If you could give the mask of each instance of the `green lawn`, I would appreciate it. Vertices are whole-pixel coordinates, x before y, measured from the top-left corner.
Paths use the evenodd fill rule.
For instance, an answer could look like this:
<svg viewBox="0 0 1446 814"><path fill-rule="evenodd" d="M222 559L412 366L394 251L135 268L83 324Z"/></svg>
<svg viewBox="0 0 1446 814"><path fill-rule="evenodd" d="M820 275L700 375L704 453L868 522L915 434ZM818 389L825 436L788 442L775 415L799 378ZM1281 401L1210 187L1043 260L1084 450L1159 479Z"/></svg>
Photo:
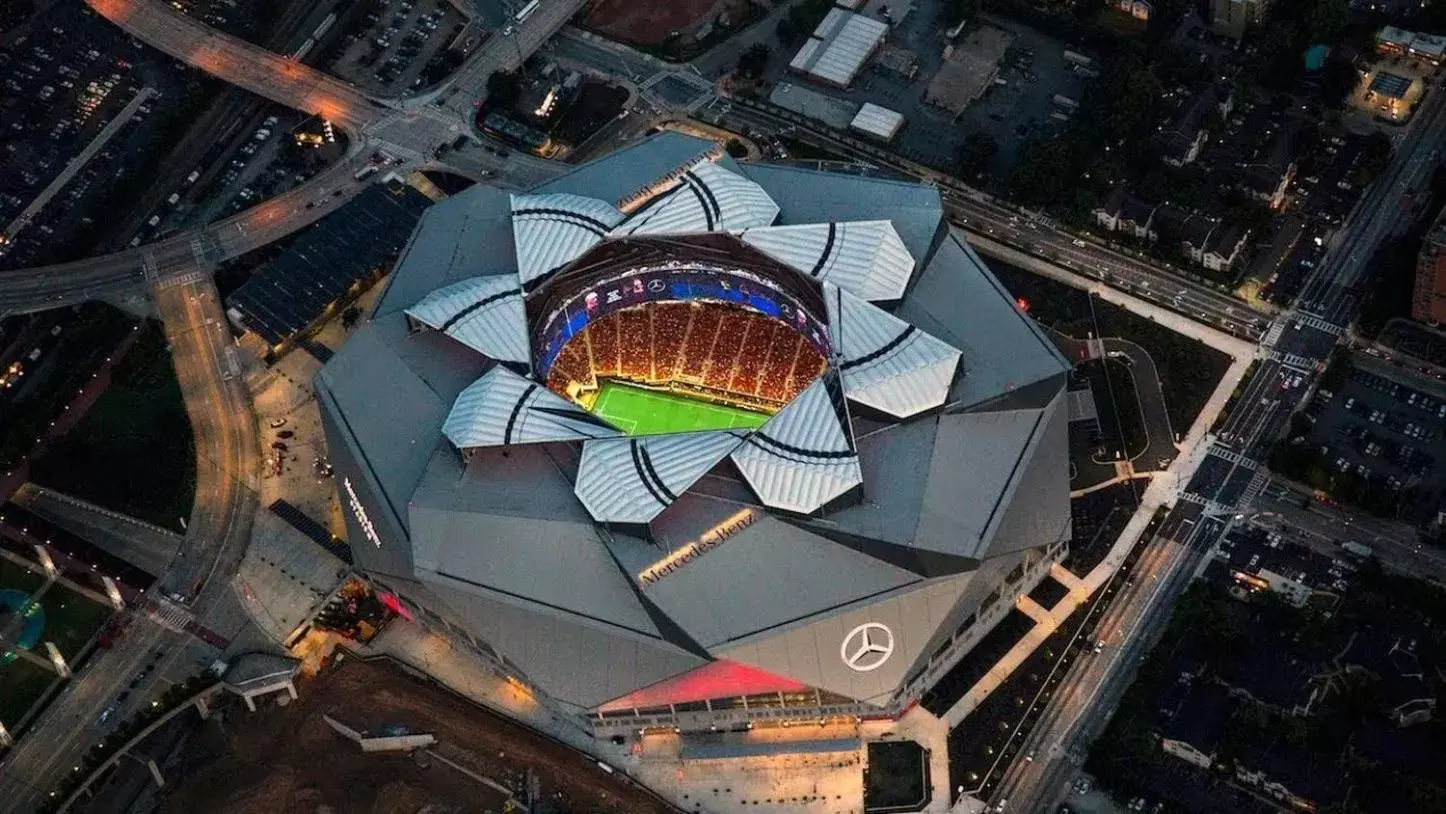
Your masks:
<svg viewBox="0 0 1446 814"><path fill-rule="evenodd" d="M644 389L615 382L605 382L593 410L594 414L631 435L650 435L705 430L718 430L734 428L757 428L766 422L770 416L760 413L703 402L679 395Z"/></svg>
<svg viewBox="0 0 1446 814"><path fill-rule="evenodd" d="M40 604L44 611L46 621L43 640L53 642L68 661L74 659L82 648L100 629L113 612L111 607L100 604L57 583L40 598Z"/></svg>
<svg viewBox="0 0 1446 814"><path fill-rule="evenodd" d="M12 728L55 678L55 674L27 661L18 660L0 668L0 720Z"/></svg>
<svg viewBox="0 0 1446 814"><path fill-rule="evenodd" d="M31 571L16 564L7 559L0 559L0 589L11 589L23 591L31 595L44 583L44 578L39 573Z"/></svg>
<svg viewBox="0 0 1446 814"><path fill-rule="evenodd" d="M74 429L51 445L49 453L32 464L31 479L40 484L179 532L181 517L189 517L194 497L196 463L192 431L160 324L149 322L126 357L116 367L109 386Z"/></svg>

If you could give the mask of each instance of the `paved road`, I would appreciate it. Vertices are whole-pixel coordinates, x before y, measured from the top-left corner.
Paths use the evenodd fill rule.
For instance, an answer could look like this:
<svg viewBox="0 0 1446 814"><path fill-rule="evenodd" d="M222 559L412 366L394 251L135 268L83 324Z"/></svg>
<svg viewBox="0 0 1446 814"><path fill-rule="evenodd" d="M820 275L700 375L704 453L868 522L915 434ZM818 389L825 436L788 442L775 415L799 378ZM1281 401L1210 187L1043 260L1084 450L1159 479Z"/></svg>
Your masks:
<svg viewBox="0 0 1446 814"><path fill-rule="evenodd" d="M238 38L224 35L156 0L85 0L95 11L133 36L165 53L237 86L292 108L319 115L351 131L359 131L366 125L382 118L387 111L387 104L372 100L350 84Z"/></svg>
<svg viewBox="0 0 1446 814"><path fill-rule="evenodd" d="M1275 516L1258 517L1256 521L1269 525L1277 522L1298 532L1300 537L1313 548L1334 557L1342 556L1341 542L1352 541L1368 545L1386 569L1414 576L1428 576L1446 584L1446 552L1418 543L1415 529L1407 524L1376 518L1354 509L1331 506L1309 498L1310 489L1274 479L1263 491L1254 508L1260 513L1268 513Z"/></svg>
<svg viewBox="0 0 1446 814"><path fill-rule="evenodd" d="M1037 752L1035 761L1016 761L991 800L1008 800L1009 811L1047 811L1064 795L1064 787L1089 743L1106 725L1116 703L1133 676L1133 670L1168 617L1168 609L1204 555L1227 533L1236 513L1249 509L1264 490L1269 477L1260 459L1288 420L1354 316L1358 286L1366 276L1366 264L1382 238L1400 226L1395 217L1399 196L1419 189L1437 160L1437 150L1446 122L1438 93L1422 109L1412 132L1403 139L1390 167L1362 202L1337 243L1302 289L1300 311L1284 313L1264 338L1265 353L1208 453L1230 461L1229 467L1199 472L1162 526L1162 534L1187 542L1172 558L1155 554L1151 570L1136 577L1160 586L1152 591L1121 595L1111 612L1120 624L1100 629L1123 636L1123 643L1071 673L1027 743ZM1225 492L1243 468L1254 471L1249 489ZM1375 539L1397 559L1408 556L1403 543ZM1325 519L1342 527L1340 516ZM1270 497L1263 506L1279 505Z"/></svg>
<svg viewBox="0 0 1446 814"><path fill-rule="evenodd" d="M184 233L136 248L57 265L0 272L0 312L48 309L132 291L160 279L182 276L252 251L297 230L334 211L361 191L366 184L353 178L364 162L355 156L323 172L304 185L198 230Z"/></svg>
<svg viewBox="0 0 1446 814"><path fill-rule="evenodd" d="M431 160L435 148L465 133L475 140L473 104L485 96L486 79L494 69L517 66L519 45L525 55L550 36L582 3L578 0L546 4L509 38L494 37L479 48L442 91L451 94L450 107L409 100L377 102L345 83L236 38L221 34L155 0L88 0L96 10L139 39L220 78L288 106L327 116L353 131L348 159L292 190L218 222L138 248L64 264L0 273L0 313L51 308L132 291L163 279L188 278L301 229L341 206L386 173L355 179L373 149L386 149L400 160L395 169L403 175L419 167L434 166L477 179L487 176L506 186L529 187L564 173L569 167L515 152L505 158L476 146L453 152L448 165Z"/></svg>
<svg viewBox="0 0 1446 814"><path fill-rule="evenodd" d="M897 157L886 158L823 133L800 127L800 122L779 118L757 108L744 108L734 104L721 119L736 131L790 132L797 139L870 164L885 164L891 168L938 185L950 220L972 234L978 234L1055 263L1252 342L1258 342L1268 330L1270 318L1256 312L1235 297L1175 275L1151 263L1065 233L1045 219L1025 214L936 171Z"/></svg>
<svg viewBox="0 0 1446 814"><path fill-rule="evenodd" d="M245 549L257 502L252 482L258 469L258 438L243 377L233 374L230 339L214 286L208 279L187 284L167 286L156 291L156 302L170 341L177 375L193 429L198 458L196 500L181 551L155 589L191 596L190 610L198 616L217 603L234 601L228 581ZM207 649L186 635L133 612L135 617L126 635L110 650L100 651L49 707L27 736L18 742L0 775L0 812L31 812L53 785L105 732L95 721L99 711L119 695L147 663L157 662L132 693L134 704L154 695L162 676L193 672L197 652ZM129 710L120 710L107 727L122 719Z"/></svg>

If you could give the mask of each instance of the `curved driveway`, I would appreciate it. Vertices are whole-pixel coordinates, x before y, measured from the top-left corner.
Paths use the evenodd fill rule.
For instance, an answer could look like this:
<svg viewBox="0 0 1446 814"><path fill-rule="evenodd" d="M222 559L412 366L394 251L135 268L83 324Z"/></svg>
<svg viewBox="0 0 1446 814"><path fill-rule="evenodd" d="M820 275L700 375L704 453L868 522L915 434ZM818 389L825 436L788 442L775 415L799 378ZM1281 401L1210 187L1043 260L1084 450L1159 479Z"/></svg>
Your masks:
<svg viewBox="0 0 1446 814"><path fill-rule="evenodd" d="M366 185L353 178L361 162L353 158L324 171L306 184L206 227L132 249L56 265L0 272L0 312L46 309L124 293L148 282L154 282L200 269L209 270L219 263L260 247L319 219L355 196Z"/></svg>

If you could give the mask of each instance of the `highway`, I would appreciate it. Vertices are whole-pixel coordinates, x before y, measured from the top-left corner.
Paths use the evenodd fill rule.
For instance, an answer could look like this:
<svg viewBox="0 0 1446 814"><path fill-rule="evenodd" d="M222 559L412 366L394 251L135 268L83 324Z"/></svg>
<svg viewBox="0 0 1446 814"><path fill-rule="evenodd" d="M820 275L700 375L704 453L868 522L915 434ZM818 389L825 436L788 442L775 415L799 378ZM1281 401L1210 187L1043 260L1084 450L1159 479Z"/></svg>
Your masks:
<svg viewBox="0 0 1446 814"><path fill-rule="evenodd" d="M51 308L149 285L165 327L193 431L198 459L196 496L185 544L156 585L156 593L181 595L184 605L152 598L144 608L133 609L130 628L111 650L98 651L86 668L67 685L8 756L0 780L0 814L31 812L106 730L163 689L162 681L197 672L218 650L182 631L194 620L235 604L229 580L245 551L256 509L259 439L244 376L210 273L216 264L268 244L337 209L384 172L360 182L354 176L368 161L360 156L379 146L401 153L395 168L403 174L424 163L438 144L472 132L470 121L437 109L390 112L359 95L348 86L251 45L217 34L151 0L90 0L95 9L139 39L264 97L329 118L355 131L349 158L297 188L207 227L134 249L66 264L6 273L0 277L0 311ZM399 122L420 124L422 150L367 135L367 129ZM567 17L539 14L519 29L532 46L547 38ZM545 180L566 168L523 161L516 164L523 177ZM128 689L132 696L105 726L95 723L100 710ZM486 53L466 78L485 89ZM504 173L514 165L501 159L492 165Z"/></svg>
<svg viewBox="0 0 1446 814"><path fill-rule="evenodd" d="M516 67L519 46L525 55L550 36L582 3L576 0L544 5L509 37L494 36L480 47L442 91L452 95L451 107L372 100L344 82L228 35L221 34L155 0L87 0L96 11L145 43L233 84L289 107L319 114L343 125L351 138L348 159L294 189L220 221L140 247L64 264L0 272L0 313L48 309L124 293L164 279L190 279L220 263L270 243L317 221L386 175L380 172L360 181L354 177L375 149L386 150L398 160L393 167L402 176L417 168L432 167L525 189L554 178L569 167L513 151L505 158L476 144L454 151L445 164L432 159L437 147L464 134L477 141L471 120L485 92L487 76L498 67Z"/></svg>
<svg viewBox="0 0 1446 814"><path fill-rule="evenodd" d="M246 548L257 499L252 483L258 469L259 439L243 377L236 373L231 340L214 286L207 278L186 284L165 286L155 291L193 431L198 460L196 494L185 543L152 592L175 592L189 598L189 608L162 624L135 609L127 632L111 650L99 650L35 724L29 737L19 739L0 774L0 814L28 812L107 730L93 724L100 709L117 697L147 664L154 664L134 689L128 706L117 711L112 726L164 689L164 677L193 674L215 650L178 630L177 618L202 617L216 605L233 601L229 579Z"/></svg>
<svg viewBox="0 0 1446 814"><path fill-rule="evenodd" d="M1167 619L1175 598L1182 592L1200 561L1229 529L1235 514L1257 507L1284 514L1279 487L1270 487L1262 458L1318 375L1354 315L1367 263L1383 237L1404 226L1395 215L1402 195L1420 189L1434 167L1446 120L1438 93L1430 95L1419 111L1414 127L1399 144L1392 163L1363 200L1333 246L1303 287L1299 309L1281 315L1264 339L1265 354L1207 453L1231 461L1228 469L1199 473L1179 499L1135 572L1135 591L1123 591L1115 598L1099 630L1108 643L1101 655L1076 663L1025 742L1020 754L1034 754L1034 760L1016 760L990 798L993 805L1006 804L1006 811L1046 812L1061 799L1091 740L1102 731L1138 665ZM1440 573L1446 564L1423 554L1372 522L1361 522L1362 540L1380 546L1398 567L1415 568L1418 573ZM1357 518L1321 508L1311 525L1335 539ZM1254 471L1250 488L1226 491L1242 468Z"/></svg>
<svg viewBox="0 0 1446 814"><path fill-rule="evenodd" d="M198 230L183 233L135 248L56 265L0 272L0 312L48 309L123 293L157 280L189 274L199 269L211 270L218 264L268 244L311 223L343 205L363 189L366 182L358 182L353 176L365 163L353 157L315 176L304 185Z"/></svg>
<svg viewBox="0 0 1446 814"><path fill-rule="evenodd" d="M387 104L372 100L348 83L235 37L224 35L156 0L86 0L87 4L99 14L132 36L173 57L239 87L292 108L321 116L353 132L359 132L367 125L381 119L388 111Z"/></svg>
<svg viewBox="0 0 1446 814"><path fill-rule="evenodd" d="M1229 294L1191 281L1148 262L1060 230L1047 219L1021 212L932 169L854 142L841 140L808 128L806 121L781 118L756 107L743 107L735 103L722 120L738 132L790 132L794 138L871 165L881 165L938 185L950 220L971 234L983 236L1050 261L1079 274L1085 275L1251 342L1259 342L1269 329L1270 319Z"/></svg>

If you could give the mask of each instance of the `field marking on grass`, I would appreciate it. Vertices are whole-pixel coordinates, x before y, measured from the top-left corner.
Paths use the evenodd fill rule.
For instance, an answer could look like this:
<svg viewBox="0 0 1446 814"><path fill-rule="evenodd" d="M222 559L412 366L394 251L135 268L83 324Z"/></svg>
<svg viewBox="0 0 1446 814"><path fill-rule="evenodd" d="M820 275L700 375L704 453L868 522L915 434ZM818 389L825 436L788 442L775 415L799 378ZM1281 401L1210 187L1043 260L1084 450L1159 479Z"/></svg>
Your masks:
<svg viewBox="0 0 1446 814"><path fill-rule="evenodd" d="M637 434L641 424L647 433L671 433L710 429L718 430L740 428L753 429L765 423L768 417L735 408L709 404L678 395L654 392L621 383L609 382L604 385L594 411L597 415L630 434Z"/></svg>

